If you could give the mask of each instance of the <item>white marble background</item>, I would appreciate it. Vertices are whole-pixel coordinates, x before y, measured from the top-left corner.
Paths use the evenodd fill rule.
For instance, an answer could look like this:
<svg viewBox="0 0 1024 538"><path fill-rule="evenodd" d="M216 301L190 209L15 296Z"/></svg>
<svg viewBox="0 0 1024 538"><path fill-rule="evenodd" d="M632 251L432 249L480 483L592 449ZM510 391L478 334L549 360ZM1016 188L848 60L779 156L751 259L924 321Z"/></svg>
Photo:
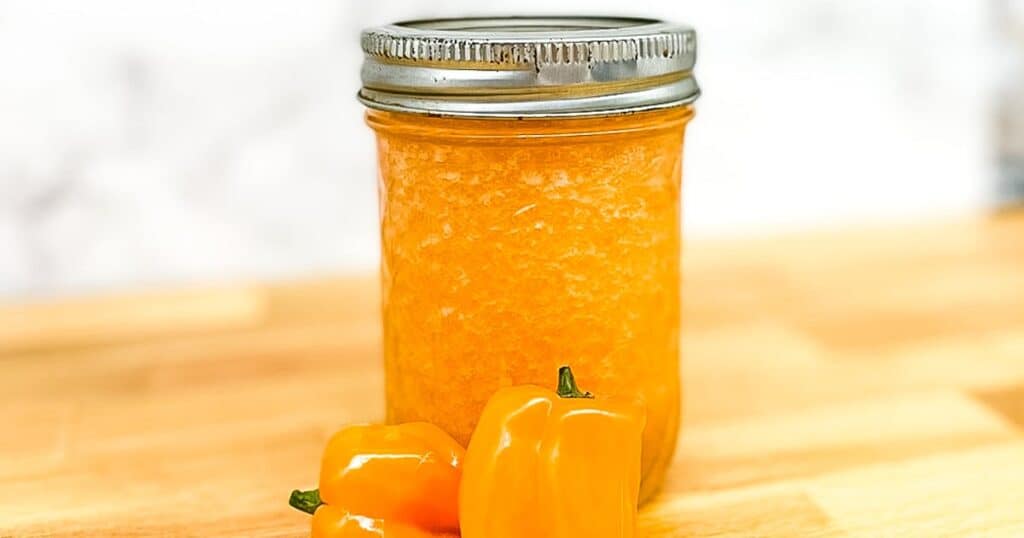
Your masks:
<svg viewBox="0 0 1024 538"><path fill-rule="evenodd" d="M363 26L416 17L496 13L600 13L648 15L687 21L698 27L701 49L697 74L706 92L686 144L686 231L692 236L772 233L786 229L978 211L987 206L992 185L992 90L1002 55L992 36L990 2L911 0L774 0L518 1L512 6L465 0L379 0L372 2L313 0L0 0L0 298L28 298L102 290L357 271L374 268L378 254L373 145L354 97L358 84L357 33Z"/></svg>

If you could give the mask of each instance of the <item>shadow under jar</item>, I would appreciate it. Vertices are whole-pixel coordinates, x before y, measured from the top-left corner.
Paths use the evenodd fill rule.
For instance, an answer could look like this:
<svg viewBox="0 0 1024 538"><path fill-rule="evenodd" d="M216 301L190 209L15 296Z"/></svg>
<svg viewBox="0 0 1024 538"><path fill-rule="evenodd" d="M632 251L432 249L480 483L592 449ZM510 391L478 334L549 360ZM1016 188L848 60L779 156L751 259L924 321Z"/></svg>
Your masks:
<svg viewBox="0 0 1024 538"><path fill-rule="evenodd" d="M432 421L466 445L485 403L497 388L517 384L552 386L558 366L571 365L584 388L600 395L636 397L646 404L641 500L648 499L660 486L675 448L680 412L679 346L680 308L680 190L683 135L699 91L692 74L696 49L695 32L689 27L644 19L566 18L453 19L409 22L364 31L361 101L369 107L368 123L376 131L380 172L384 346L388 421Z"/></svg>

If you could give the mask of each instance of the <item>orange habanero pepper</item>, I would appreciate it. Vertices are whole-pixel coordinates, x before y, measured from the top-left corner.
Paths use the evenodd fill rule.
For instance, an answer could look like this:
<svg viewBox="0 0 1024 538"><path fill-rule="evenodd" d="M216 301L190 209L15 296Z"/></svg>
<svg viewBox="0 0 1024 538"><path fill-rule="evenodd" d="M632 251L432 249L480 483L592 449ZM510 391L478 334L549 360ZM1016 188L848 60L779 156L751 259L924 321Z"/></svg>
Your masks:
<svg viewBox="0 0 1024 538"><path fill-rule="evenodd" d="M636 531L636 518L641 468L641 435L646 422L644 409L635 400L597 399L579 390L569 367L561 367L557 394L535 386L519 386L498 390L486 405L467 449L460 494L460 524L463 538L634 538Z"/></svg>
<svg viewBox="0 0 1024 538"><path fill-rule="evenodd" d="M418 422L392 426L376 425L349 426L339 431L329 440L322 460L318 490L293 491L289 505L313 515L312 538L428 538L458 532L458 493L464 449L446 433L432 424Z"/></svg>

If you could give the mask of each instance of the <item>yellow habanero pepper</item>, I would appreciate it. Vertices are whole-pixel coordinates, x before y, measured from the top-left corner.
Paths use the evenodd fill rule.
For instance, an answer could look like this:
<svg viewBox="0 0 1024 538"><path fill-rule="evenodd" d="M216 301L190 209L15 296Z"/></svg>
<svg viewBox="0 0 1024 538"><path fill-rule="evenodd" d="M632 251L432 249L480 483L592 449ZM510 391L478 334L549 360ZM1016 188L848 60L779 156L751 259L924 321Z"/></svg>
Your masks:
<svg viewBox="0 0 1024 538"><path fill-rule="evenodd" d="M311 529L311 538L432 538L453 535L458 532L458 491L464 450L454 439L434 425L425 423L408 423L394 426L374 425L348 426L331 437L323 455L318 490L293 491L289 503L295 508L313 515Z"/></svg>
<svg viewBox="0 0 1024 538"><path fill-rule="evenodd" d="M578 389L569 366L559 370L558 394L535 386L518 386L499 390L488 402L473 434L465 457L459 497L459 510L462 538L633 538L636 533L636 518L641 468L641 435L646 422L644 409L635 401L596 398Z"/></svg>

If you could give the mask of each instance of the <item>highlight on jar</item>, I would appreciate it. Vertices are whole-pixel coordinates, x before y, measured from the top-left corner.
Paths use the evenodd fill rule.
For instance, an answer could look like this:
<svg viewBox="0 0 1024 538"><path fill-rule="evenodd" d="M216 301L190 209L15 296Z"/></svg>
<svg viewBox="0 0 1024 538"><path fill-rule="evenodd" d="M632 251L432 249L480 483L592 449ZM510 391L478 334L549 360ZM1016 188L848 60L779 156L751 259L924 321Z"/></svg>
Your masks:
<svg viewBox="0 0 1024 538"><path fill-rule="evenodd" d="M321 467L320 490L295 491L290 504L312 514L313 536L443 536L458 533L467 538L588 536L626 538L636 536L637 507L657 495L673 458L680 425L680 280L682 151L685 129L700 91L695 79L696 33L689 26L647 19L591 17L512 17L413 21L364 30L361 102L367 107L366 120L376 135L379 176L383 350L387 425L349 427L331 439Z"/></svg>

